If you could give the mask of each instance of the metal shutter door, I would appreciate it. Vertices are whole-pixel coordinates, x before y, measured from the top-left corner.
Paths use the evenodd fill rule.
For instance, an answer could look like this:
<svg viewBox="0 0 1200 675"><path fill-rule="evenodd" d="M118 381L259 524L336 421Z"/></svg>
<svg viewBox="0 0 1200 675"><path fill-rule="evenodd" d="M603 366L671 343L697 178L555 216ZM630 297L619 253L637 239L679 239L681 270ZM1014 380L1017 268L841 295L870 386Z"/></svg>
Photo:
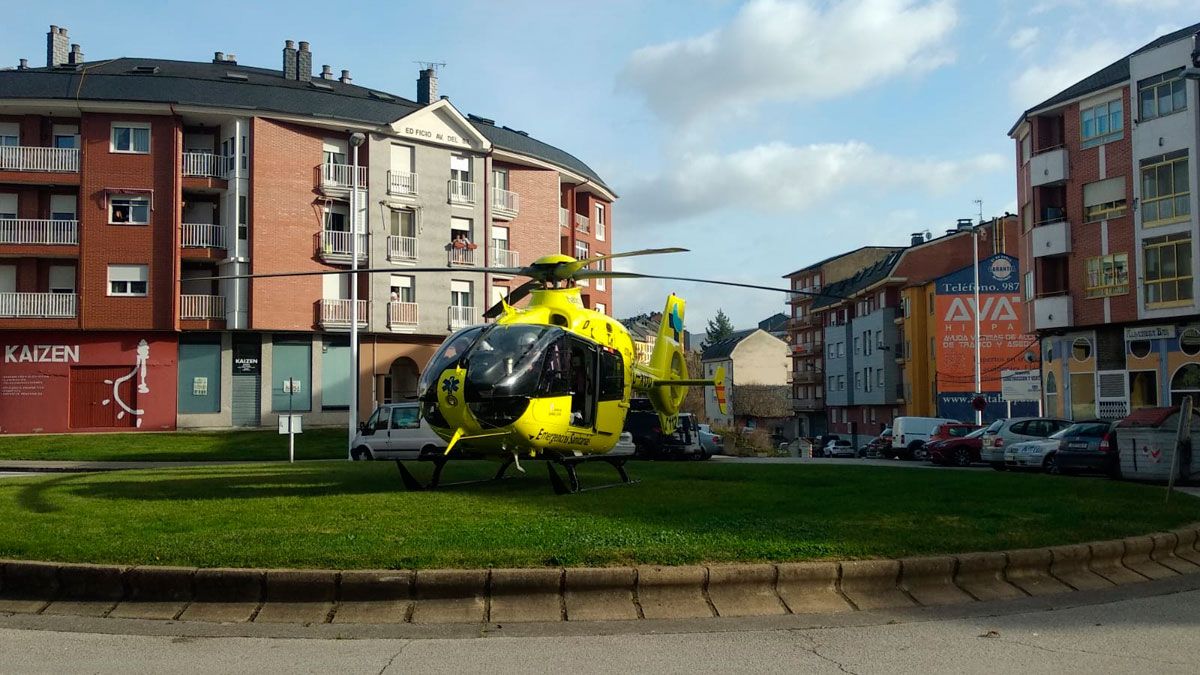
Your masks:
<svg viewBox="0 0 1200 675"><path fill-rule="evenodd" d="M252 374L234 374L232 378L232 425L237 426L260 426L260 374L254 373Z"/></svg>

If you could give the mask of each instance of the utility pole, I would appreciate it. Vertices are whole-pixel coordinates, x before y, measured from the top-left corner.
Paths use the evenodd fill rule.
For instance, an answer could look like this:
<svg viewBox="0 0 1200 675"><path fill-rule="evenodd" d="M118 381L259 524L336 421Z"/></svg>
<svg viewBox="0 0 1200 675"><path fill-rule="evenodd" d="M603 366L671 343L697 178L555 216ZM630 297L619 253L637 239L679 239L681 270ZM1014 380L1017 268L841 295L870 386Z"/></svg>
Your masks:
<svg viewBox="0 0 1200 675"><path fill-rule="evenodd" d="M365 140L365 134L356 132L350 136L349 142L352 147L352 188L350 197L351 223L351 268L350 293L351 297L350 320L351 396L349 410L347 458L352 459L353 443L357 433L359 368L358 311L358 285L359 281L358 268L359 240L359 200L358 161L359 147Z"/></svg>

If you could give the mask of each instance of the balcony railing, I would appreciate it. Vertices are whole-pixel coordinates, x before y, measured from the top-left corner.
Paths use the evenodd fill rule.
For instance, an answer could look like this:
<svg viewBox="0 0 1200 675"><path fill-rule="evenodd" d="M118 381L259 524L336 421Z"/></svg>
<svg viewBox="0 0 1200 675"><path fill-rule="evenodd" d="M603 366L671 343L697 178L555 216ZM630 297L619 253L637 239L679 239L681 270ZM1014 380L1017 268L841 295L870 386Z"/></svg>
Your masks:
<svg viewBox="0 0 1200 675"><path fill-rule="evenodd" d="M223 296L212 295L181 294L180 299L180 319L187 320L223 320L225 316L225 300Z"/></svg>
<svg viewBox="0 0 1200 675"><path fill-rule="evenodd" d="M588 218L586 215L578 214L574 214L575 227L577 231L585 233L590 232L590 223Z"/></svg>
<svg viewBox="0 0 1200 675"><path fill-rule="evenodd" d="M3 292L0 296L0 317L7 318L72 318L76 317L77 293L47 293Z"/></svg>
<svg viewBox="0 0 1200 675"><path fill-rule="evenodd" d="M475 307L455 306L452 305L448 307L448 323L450 330L457 330L477 323L477 311Z"/></svg>
<svg viewBox="0 0 1200 675"><path fill-rule="evenodd" d="M351 165L327 163L317 166L321 189L349 190L353 187L354 167ZM367 170L366 166L359 166L358 171L358 185L361 190L366 189L367 183Z"/></svg>
<svg viewBox="0 0 1200 675"><path fill-rule="evenodd" d="M181 228L181 247L186 248L211 248L222 249L226 248L224 226L212 224L194 223L182 223Z"/></svg>
<svg viewBox="0 0 1200 675"><path fill-rule="evenodd" d="M348 299L322 299L318 301L319 307L319 321L321 326L327 328L349 328L351 324L352 310L352 301ZM366 327L368 318L368 302L364 300L357 300L357 320L360 327Z"/></svg>
<svg viewBox="0 0 1200 675"><path fill-rule="evenodd" d="M346 231L323 230L320 234L319 249L321 258L327 262L347 262L351 260L353 240L353 233ZM367 233L358 233L358 259L364 262L367 258L367 248L368 244Z"/></svg>
<svg viewBox="0 0 1200 675"><path fill-rule="evenodd" d="M78 241L78 220L68 220L1 219L0 224L0 244L35 245L76 245Z"/></svg>
<svg viewBox="0 0 1200 675"><path fill-rule="evenodd" d="M491 187L491 203L493 215L499 218L510 219L516 216L519 211L520 202L518 193L496 187Z"/></svg>
<svg viewBox="0 0 1200 675"><path fill-rule="evenodd" d="M492 265L500 267L519 267L519 252L493 246L491 249Z"/></svg>
<svg viewBox="0 0 1200 675"><path fill-rule="evenodd" d="M472 266L476 264L475 249L467 248L456 248L451 246L448 251L448 261L450 265L465 266Z"/></svg>
<svg viewBox="0 0 1200 675"><path fill-rule="evenodd" d="M0 146L0 170L50 172L79 172L79 150L75 148L62 148L19 146Z"/></svg>
<svg viewBox="0 0 1200 675"><path fill-rule="evenodd" d="M392 261L416 261L418 258L418 240L416 237L400 236L388 236L387 241L387 251L388 259Z"/></svg>
<svg viewBox="0 0 1200 675"><path fill-rule="evenodd" d="M561 207L559 209L559 223L560 227L565 228L569 227L570 219L570 213L568 209Z"/></svg>
<svg viewBox="0 0 1200 675"><path fill-rule="evenodd" d="M182 156L182 174L187 177L196 177L227 178L233 166L233 158L212 153L194 152L184 152Z"/></svg>
<svg viewBox="0 0 1200 675"><path fill-rule="evenodd" d="M391 301L388 305L387 320L389 329L411 329L417 327L419 318L418 304L414 302Z"/></svg>
<svg viewBox="0 0 1200 675"><path fill-rule="evenodd" d="M472 205L476 203L475 194L475 188L474 183L465 181L455 180L450 180L448 183L448 199L450 204L461 204Z"/></svg>
<svg viewBox="0 0 1200 675"><path fill-rule="evenodd" d="M418 179L417 174L413 173L394 171L388 171L388 193L394 195L416 195L418 191Z"/></svg>

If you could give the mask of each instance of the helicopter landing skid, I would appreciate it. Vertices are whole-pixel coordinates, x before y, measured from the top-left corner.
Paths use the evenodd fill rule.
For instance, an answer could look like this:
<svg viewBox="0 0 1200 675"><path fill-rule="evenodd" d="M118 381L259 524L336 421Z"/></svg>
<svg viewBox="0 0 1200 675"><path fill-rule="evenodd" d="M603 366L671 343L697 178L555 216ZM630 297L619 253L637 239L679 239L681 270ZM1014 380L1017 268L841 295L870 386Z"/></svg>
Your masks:
<svg viewBox="0 0 1200 675"><path fill-rule="evenodd" d="M560 457L547 461L547 466L551 483L555 493L561 495L636 484L641 480L632 480L623 466L629 457L584 456L586 457ZM577 474L577 466L583 463L597 461L607 463L617 471L620 477L620 482L599 485L585 488L581 487ZM554 467L555 463L562 466L567 475L567 482L563 480Z"/></svg>
<svg viewBox="0 0 1200 675"><path fill-rule="evenodd" d="M433 474L429 483L422 485L404 465L400 459L395 461L405 488L410 491L424 491L457 486L487 483L503 480L508 469L515 461L510 458L503 461L492 478L488 479L461 481L441 484L441 476L445 466L451 459L442 455L431 459L422 459L418 461L431 461L435 465Z"/></svg>

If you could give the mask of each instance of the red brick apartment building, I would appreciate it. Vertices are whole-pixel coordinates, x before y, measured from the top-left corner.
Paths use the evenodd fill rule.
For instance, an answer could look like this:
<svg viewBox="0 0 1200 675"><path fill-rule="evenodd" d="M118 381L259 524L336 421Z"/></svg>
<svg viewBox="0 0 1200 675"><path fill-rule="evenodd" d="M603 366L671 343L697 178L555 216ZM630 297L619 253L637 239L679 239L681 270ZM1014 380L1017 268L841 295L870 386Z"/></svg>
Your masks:
<svg viewBox="0 0 1200 675"><path fill-rule="evenodd" d="M1019 254L1028 328L1041 338L1043 394L1046 413L1077 419L1123 417L1134 409L1176 403L1185 395L1200 395L1200 322L1197 315L1196 241L1197 84L1183 77L1184 69L1196 65L1198 24L1161 37L1026 111L1011 129L1017 160L1017 190L1022 226Z"/></svg>
<svg viewBox="0 0 1200 675"><path fill-rule="evenodd" d="M437 90L436 72L422 71L415 100L352 84L349 71L314 73L309 44L286 41L281 70L241 66L233 55L217 53L210 63L126 58L87 62L64 28L50 27L46 67L19 66L0 73L0 433L16 433L273 425L279 412L306 412L308 424L344 423L356 383L364 416L375 403L414 395L417 376L448 331L480 321L483 310L522 279L493 277L477 268L526 264L550 252L599 256L611 252L614 193L594 171L567 152L485 118L461 115ZM236 274L340 270L350 266L352 236L359 238L360 263L395 273L360 275L359 305L352 308L346 275L267 279L213 279ZM612 290L596 280L583 293L587 305L612 314ZM352 320L361 326L361 360L350 364L348 330ZM357 177L360 211L351 215L349 196ZM349 139L356 132L366 135L355 162ZM405 273L417 266L446 268L444 273ZM300 381L296 391L283 390L288 379Z"/></svg>

